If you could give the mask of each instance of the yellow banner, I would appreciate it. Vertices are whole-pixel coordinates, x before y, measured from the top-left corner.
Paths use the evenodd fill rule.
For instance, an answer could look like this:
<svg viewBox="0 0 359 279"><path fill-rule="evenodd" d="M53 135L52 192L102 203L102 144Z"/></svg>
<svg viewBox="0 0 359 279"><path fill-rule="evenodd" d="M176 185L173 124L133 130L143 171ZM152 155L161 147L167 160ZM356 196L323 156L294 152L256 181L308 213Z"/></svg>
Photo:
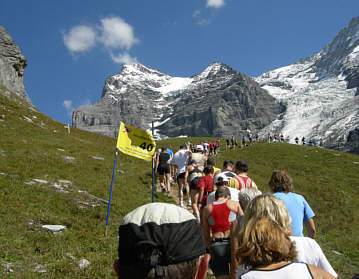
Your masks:
<svg viewBox="0 0 359 279"><path fill-rule="evenodd" d="M117 146L118 150L130 156L133 156L144 160L151 161L156 148L156 144L152 136L149 132L139 129L121 122L118 134Z"/></svg>

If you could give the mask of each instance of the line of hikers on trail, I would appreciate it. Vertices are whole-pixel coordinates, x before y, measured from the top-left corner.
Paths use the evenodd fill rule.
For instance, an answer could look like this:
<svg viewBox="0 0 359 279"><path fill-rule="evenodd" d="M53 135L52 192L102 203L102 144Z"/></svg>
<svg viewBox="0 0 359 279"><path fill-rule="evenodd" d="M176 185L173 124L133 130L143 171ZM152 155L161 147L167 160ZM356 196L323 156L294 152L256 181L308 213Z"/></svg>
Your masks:
<svg viewBox="0 0 359 279"><path fill-rule="evenodd" d="M274 170L268 181L272 194L262 194L255 182L248 176L249 166L244 160L233 161L225 160L220 168L216 168L215 159L210 155L210 142L207 149L203 143L189 147L184 143L174 155L166 155L169 149L165 147L155 155L156 168L162 188L169 193L172 179L178 183L179 206L163 203L154 203L141 206L125 216L119 229L119 237L118 258L115 262L114 267L119 278L198 278L205 279L208 267L217 279L234 278L250 279L255 278L338 278L337 274L331 266L318 243L314 240L316 236L315 214L304 197L294 192L292 177L284 170ZM219 143L211 154L219 151ZM192 207L193 215L187 210L187 206ZM303 234L305 227L308 237Z"/></svg>
<svg viewBox="0 0 359 279"><path fill-rule="evenodd" d="M295 144L297 144L297 146L300 142L302 145L317 146L322 146L322 142L320 139L319 141L316 139L315 138L307 140L304 136L300 139L299 138L297 135L294 139ZM289 143L290 141L289 135L285 138L283 134L274 133L273 135L269 133L267 137L267 141L271 143L272 142L285 142Z"/></svg>

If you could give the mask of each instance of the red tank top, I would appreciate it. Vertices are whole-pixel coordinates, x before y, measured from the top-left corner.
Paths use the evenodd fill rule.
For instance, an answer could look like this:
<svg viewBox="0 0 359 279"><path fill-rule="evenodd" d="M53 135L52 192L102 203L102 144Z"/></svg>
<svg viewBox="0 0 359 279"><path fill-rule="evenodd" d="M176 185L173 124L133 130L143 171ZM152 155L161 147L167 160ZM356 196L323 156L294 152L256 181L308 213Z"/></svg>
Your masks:
<svg viewBox="0 0 359 279"><path fill-rule="evenodd" d="M236 213L230 209L228 208L226 200L218 202L213 202L212 205L212 210L209 217L209 224L211 228L212 233L226 231L230 230L231 223L236 219Z"/></svg>
<svg viewBox="0 0 359 279"><path fill-rule="evenodd" d="M249 177L245 177L237 175L235 177L234 175L234 180L235 178L238 182L238 190L243 190L241 189L252 187L252 181Z"/></svg>

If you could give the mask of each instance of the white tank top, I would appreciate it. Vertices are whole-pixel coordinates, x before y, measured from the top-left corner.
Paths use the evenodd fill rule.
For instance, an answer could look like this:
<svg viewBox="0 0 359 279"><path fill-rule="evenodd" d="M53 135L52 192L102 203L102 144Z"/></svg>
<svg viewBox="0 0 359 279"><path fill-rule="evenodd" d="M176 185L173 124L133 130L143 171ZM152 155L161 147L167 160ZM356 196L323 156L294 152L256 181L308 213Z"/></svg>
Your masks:
<svg viewBox="0 0 359 279"><path fill-rule="evenodd" d="M311 273L308 266L304 263L294 262L295 263L290 263L286 265L276 269L268 270L251 270L241 275L240 278L245 279L301 279L312 279L314 278Z"/></svg>

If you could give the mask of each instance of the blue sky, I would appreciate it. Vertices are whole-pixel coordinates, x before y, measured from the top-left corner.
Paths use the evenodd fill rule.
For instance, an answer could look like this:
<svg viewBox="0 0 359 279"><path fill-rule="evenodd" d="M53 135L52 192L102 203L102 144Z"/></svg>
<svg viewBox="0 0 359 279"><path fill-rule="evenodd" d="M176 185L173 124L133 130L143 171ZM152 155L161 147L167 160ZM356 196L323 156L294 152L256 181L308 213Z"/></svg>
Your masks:
<svg viewBox="0 0 359 279"><path fill-rule="evenodd" d="M188 77L200 73L213 62L223 62L246 75L257 76L264 72L287 65L317 52L330 42L341 29L348 25L350 19L359 15L359 0L336 1L330 0L301 1L287 0L147 0L64 0L60 1L42 0L20 0L16 1L2 1L0 13L0 22L8 31L29 61L25 71L25 86L34 105L42 112L63 123L71 123L71 110L81 105L94 103L99 100L105 80L109 76L118 73L125 62L136 61L174 76Z"/></svg>

